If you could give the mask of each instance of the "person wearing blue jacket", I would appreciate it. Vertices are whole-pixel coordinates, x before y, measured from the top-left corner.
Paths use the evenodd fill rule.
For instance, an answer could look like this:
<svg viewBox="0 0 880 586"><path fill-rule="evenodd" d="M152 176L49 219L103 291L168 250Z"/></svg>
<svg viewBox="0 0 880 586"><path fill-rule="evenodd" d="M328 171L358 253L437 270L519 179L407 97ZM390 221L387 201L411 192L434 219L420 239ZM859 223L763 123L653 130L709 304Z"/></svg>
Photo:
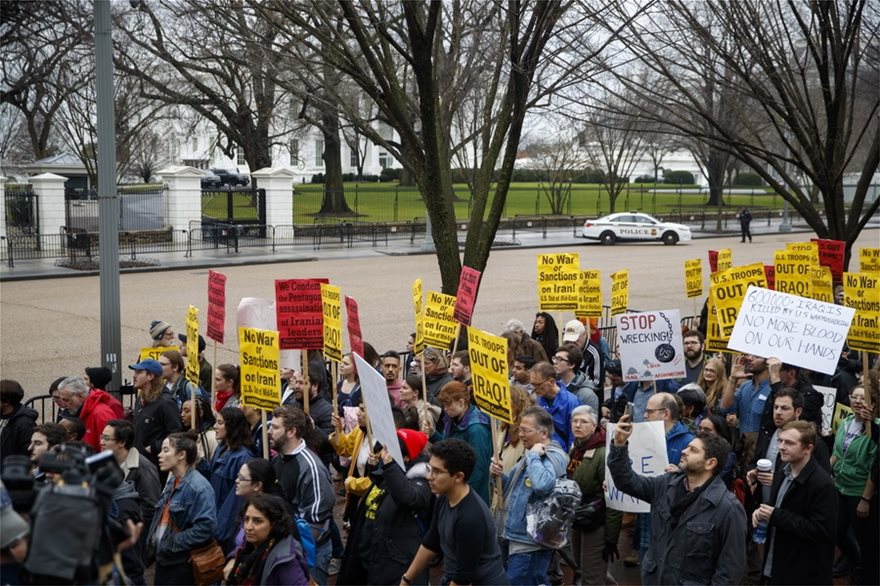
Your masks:
<svg viewBox="0 0 880 586"><path fill-rule="evenodd" d="M526 451L513 469L502 477L506 507L502 537L508 541L507 575L511 584L524 585L547 584L547 572L554 550L538 545L528 533L526 517L527 507L530 501L547 497L553 491L557 479L565 476L569 457L552 438L554 425L551 415L541 407L533 406L524 410L521 415L521 422L518 429ZM496 479L502 475L503 467L500 459L494 456L490 470Z"/></svg>
<svg viewBox="0 0 880 586"><path fill-rule="evenodd" d="M570 448L574 439L571 429L571 412L580 405L578 398L568 391L561 389L555 379L556 373L552 363L543 361L535 364L529 371L529 377L536 399L536 404L548 412L552 416L553 426L550 437L559 444L561 448L567 452Z"/></svg>
<svg viewBox="0 0 880 586"><path fill-rule="evenodd" d="M254 457L252 450L252 436L243 410L237 407L224 407L217 415L215 425L216 437L218 445L209 463L209 480L214 492L218 520L216 534L217 540L226 554L233 550L235 535L239 527L238 516L244 502L242 498L236 495L235 482L242 465Z"/></svg>

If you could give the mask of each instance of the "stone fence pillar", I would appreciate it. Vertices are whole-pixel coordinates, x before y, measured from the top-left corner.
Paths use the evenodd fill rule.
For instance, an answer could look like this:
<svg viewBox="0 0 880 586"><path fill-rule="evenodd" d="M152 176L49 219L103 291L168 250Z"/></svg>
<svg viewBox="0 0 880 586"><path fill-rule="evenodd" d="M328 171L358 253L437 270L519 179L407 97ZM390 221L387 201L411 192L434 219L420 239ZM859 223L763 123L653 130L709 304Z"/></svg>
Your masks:
<svg viewBox="0 0 880 586"><path fill-rule="evenodd" d="M204 174L194 167L186 166L171 166L156 172L160 179L167 187L165 207L165 224L171 226L173 230L181 230L200 229L202 216L201 199L201 178Z"/></svg>
<svg viewBox="0 0 880 586"><path fill-rule="evenodd" d="M8 179L4 176L0 176L0 237L6 237L7 233L6 224L6 215L5 192L5 184Z"/></svg>
<svg viewBox="0 0 880 586"><path fill-rule="evenodd" d="M293 182L295 175L291 170L284 168L264 168L250 174L258 188L265 189L266 207L266 215L265 224L275 226L293 224Z"/></svg>
<svg viewBox="0 0 880 586"><path fill-rule="evenodd" d="M66 224L65 187L66 177L50 173L45 173L28 178L30 183L37 198L37 211L39 222L39 234L44 235L55 235L60 234L61 227Z"/></svg>

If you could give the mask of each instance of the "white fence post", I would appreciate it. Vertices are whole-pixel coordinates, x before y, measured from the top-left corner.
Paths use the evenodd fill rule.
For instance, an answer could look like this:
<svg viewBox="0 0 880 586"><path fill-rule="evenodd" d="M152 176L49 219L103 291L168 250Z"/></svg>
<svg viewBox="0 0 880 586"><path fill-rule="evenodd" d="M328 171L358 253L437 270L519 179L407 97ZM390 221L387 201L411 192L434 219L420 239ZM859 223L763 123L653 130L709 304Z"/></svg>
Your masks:
<svg viewBox="0 0 880 586"><path fill-rule="evenodd" d="M167 192L165 206L166 211L165 218L166 224L171 226L174 231L181 230L199 229L201 225L202 212L201 203L201 178L204 174L194 167L186 166L170 166L157 172L161 182L167 185Z"/></svg>
<svg viewBox="0 0 880 586"><path fill-rule="evenodd" d="M37 197L37 210L39 225L39 235L55 235L60 234L61 227L66 224L65 194L64 185L68 178L65 177L50 173L45 173L28 178Z"/></svg>
<svg viewBox="0 0 880 586"><path fill-rule="evenodd" d="M293 224L293 181L296 174L285 168L263 168L250 174L258 188L265 189L266 213L265 224L275 226Z"/></svg>
<svg viewBox="0 0 880 586"><path fill-rule="evenodd" d="M6 213L5 190L5 183L9 180L4 176L0 176L0 237L6 237L7 233L6 222Z"/></svg>

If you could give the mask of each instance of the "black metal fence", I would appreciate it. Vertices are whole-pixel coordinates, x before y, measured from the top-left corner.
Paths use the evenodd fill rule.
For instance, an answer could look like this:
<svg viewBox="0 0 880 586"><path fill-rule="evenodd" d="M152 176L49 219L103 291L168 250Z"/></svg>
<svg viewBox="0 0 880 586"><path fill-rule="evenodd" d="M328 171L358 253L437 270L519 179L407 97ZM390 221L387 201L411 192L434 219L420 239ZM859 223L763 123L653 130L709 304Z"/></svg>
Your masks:
<svg viewBox="0 0 880 586"><path fill-rule="evenodd" d="M34 193L32 185L28 184L8 185L4 192L4 199L7 234L16 235L33 235L39 233L38 196Z"/></svg>

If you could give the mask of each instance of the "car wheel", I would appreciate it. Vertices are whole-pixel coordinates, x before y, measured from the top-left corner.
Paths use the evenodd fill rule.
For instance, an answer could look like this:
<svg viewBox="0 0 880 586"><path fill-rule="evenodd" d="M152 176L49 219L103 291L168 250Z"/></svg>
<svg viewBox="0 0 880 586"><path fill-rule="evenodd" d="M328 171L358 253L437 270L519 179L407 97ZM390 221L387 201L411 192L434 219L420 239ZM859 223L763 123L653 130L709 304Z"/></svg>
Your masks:
<svg viewBox="0 0 880 586"><path fill-rule="evenodd" d="M665 245L675 245L679 240L679 236L675 233L670 231L663 234L662 240Z"/></svg>
<svg viewBox="0 0 880 586"><path fill-rule="evenodd" d="M609 231L604 231L600 236L600 240L603 245L614 245L616 242L616 236L613 232Z"/></svg>

